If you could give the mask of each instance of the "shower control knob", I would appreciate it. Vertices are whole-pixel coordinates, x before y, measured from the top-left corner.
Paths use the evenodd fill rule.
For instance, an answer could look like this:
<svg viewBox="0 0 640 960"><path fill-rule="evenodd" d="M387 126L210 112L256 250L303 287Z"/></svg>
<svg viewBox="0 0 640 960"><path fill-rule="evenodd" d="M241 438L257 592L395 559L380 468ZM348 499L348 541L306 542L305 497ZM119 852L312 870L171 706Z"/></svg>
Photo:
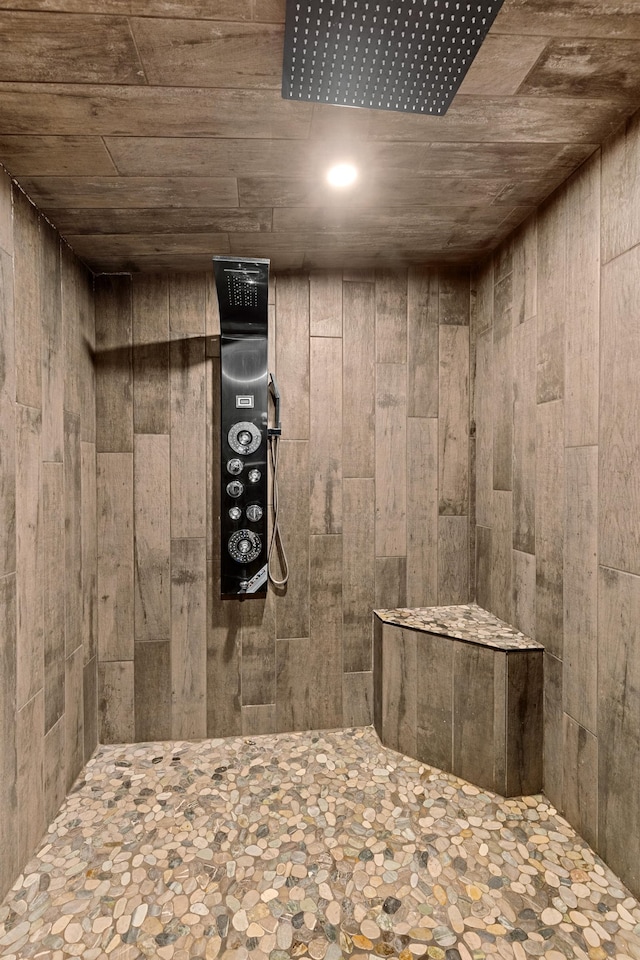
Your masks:
<svg viewBox="0 0 640 960"><path fill-rule="evenodd" d="M234 560L239 563L248 563L256 559L260 554L262 547L261 538L253 531L246 529L241 529L232 534L228 542L228 549L229 553Z"/></svg>
<svg viewBox="0 0 640 960"><path fill-rule="evenodd" d="M229 509L228 513L230 518L235 521L239 520L242 515L242 509L238 506L234 506Z"/></svg>
<svg viewBox="0 0 640 960"><path fill-rule="evenodd" d="M261 444L261 433L259 428L254 424L249 421L240 421L232 426L228 432L228 443L232 450L237 454L243 456L249 455L255 452Z"/></svg>
<svg viewBox="0 0 640 960"><path fill-rule="evenodd" d="M233 475L237 475L241 473L243 469L243 462L239 459L235 458L228 461L227 466L227 471Z"/></svg>
<svg viewBox="0 0 640 960"><path fill-rule="evenodd" d="M261 519L263 515L263 511L261 507L257 504L253 504L248 506L246 510L246 514L249 520L253 522L257 522Z"/></svg>
<svg viewBox="0 0 640 960"><path fill-rule="evenodd" d="M253 468L255 469L250 470L248 474L248 478L250 483L256 483L260 480L261 476L260 470Z"/></svg>
<svg viewBox="0 0 640 960"><path fill-rule="evenodd" d="M226 489L228 494L233 497L236 498L241 496L243 492L244 488L242 482L235 480L228 483Z"/></svg>

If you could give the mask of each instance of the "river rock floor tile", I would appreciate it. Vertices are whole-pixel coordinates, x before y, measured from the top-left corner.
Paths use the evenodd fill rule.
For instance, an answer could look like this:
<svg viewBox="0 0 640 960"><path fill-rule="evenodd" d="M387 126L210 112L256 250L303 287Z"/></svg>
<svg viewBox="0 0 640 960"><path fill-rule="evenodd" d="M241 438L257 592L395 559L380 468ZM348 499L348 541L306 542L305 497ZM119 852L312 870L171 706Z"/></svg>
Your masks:
<svg viewBox="0 0 640 960"><path fill-rule="evenodd" d="M508 801L382 747L372 728L354 730L203 741L104 746L88 764L38 850L0 908L0 954L1 958L159 960L287 960L292 957L332 960L351 957L447 960L544 957L548 960L640 960L640 906L541 795Z"/></svg>

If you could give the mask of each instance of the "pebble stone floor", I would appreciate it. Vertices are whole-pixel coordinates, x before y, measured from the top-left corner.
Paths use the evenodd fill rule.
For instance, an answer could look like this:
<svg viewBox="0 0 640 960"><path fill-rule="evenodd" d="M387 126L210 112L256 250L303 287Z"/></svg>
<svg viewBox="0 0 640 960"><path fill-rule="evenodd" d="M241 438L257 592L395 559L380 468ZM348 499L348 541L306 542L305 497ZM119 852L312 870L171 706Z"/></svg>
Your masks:
<svg viewBox="0 0 640 960"><path fill-rule="evenodd" d="M334 960L352 957L448 960L535 958L640 959L640 905L541 795L508 801L382 747L371 727L351 730L206 741L104 746L89 763L37 852L0 908L0 956L7 959L42 958L201 960L287 960L292 957Z"/></svg>

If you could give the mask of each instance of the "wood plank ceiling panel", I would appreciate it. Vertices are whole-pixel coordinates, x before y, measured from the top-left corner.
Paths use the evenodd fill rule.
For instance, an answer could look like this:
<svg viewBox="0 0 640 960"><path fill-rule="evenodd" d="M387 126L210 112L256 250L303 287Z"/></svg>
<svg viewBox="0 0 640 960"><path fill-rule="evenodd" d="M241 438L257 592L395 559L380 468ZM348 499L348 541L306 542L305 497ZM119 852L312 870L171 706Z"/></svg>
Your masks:
<svg viewBox="0 0 640 960"><path fill-rule="evenodd" d="M144 73L138 56L128 20L121 17L79 16L57 15L10 11L3 11L0 15L0 59L3 80L46 82L115 83L144 84Z"/></svg>
<svg viewBox="0 0 640 960"><path fill-rule="evenodd" d="M172 17L208 20L225 20L271 22L280 23L284 22L285 0L21 0L20 4L12 0L0 0L0 9L15 9L46 12L61 12L146 17Z"/></svg>
<svg viewBox="0 0 640 960"><path fill-rule="evenodd" d="M281 85L281 67L284 45L284 29L282 25L246 24L193 20L133 18L130 23L149 83L153 85L225 88L264 88L279 89Z"/></svg>
<svg viewBox="0 0 640 960"><path fill-rule="evenodd" d="M270 257L274 269L349 267L362 269L393 264L468 264L485 256L631 115L640 98L640 11L637 0L507 0L446 117L424 117L282 100L280 90L285 0L0 0L0 160L94 271L207 269L214 253ZM336 194L324 182L325 169L335 160L348 158L359 164L360 178L351 192Z"/></svg>

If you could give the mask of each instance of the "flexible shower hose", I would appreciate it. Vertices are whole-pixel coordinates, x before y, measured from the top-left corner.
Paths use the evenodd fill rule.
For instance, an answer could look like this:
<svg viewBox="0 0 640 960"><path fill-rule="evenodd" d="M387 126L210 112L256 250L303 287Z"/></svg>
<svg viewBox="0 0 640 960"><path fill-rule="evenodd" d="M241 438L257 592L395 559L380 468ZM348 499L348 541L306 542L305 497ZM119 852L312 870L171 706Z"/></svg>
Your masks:
<svg viewBox="0 0 640 960"><path fill-rule="evenodd" d="M273 526L268 553L268 576L274 586L281 587L287 584L289 577L289 569L287 557L279 527L279 505L278 482L279 436L269 436L269 442L273 471L273 489L272 494ZM283 579L278 579L272 571L272 556L277 543L279 546L279 552L282 568Z"/></svg>

